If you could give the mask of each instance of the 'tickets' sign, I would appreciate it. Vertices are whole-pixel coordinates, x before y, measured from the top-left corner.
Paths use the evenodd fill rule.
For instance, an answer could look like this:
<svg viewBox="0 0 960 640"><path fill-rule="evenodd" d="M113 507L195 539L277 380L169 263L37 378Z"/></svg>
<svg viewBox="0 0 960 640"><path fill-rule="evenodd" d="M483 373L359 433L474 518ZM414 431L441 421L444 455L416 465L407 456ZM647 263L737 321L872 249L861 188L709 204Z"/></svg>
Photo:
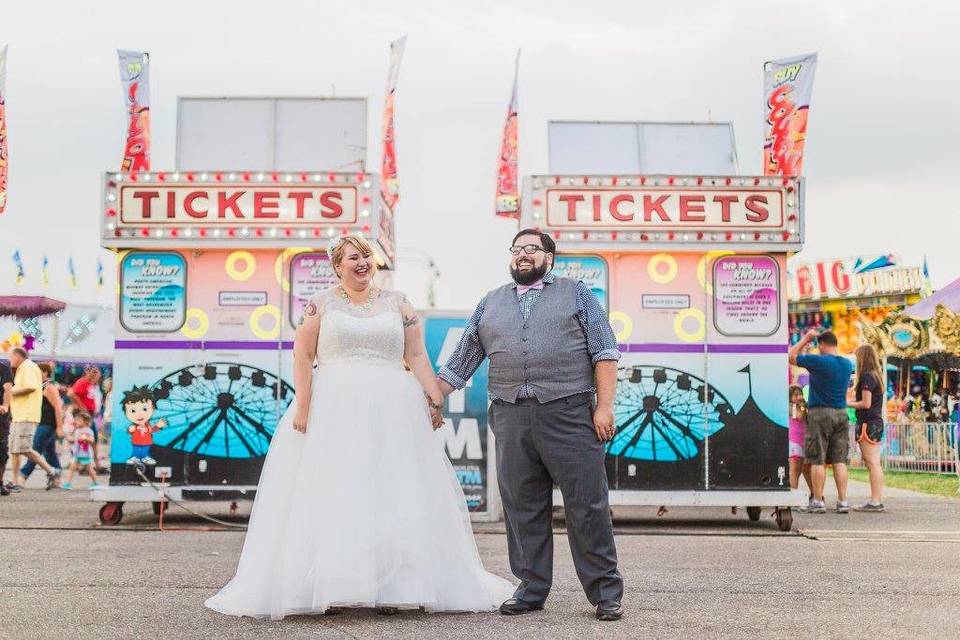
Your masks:
<svg viewBox="0 0 960 640"><path fill-rule="evenodd" d="M602 228L611 229L684 228L727 230L779 228L784 224L786 206L782 192L778 189L716 189L659 187L620 188L613 187L591 188L550 188L546 190L546 222L550 227Z"/></svg>
<svg viewBox="0 0 960 640"><path fill-rule="evenodd" d="M748 252L799 250L803 243L803 180L797 177L740 176L583 175L533 175L524 179L524 205L521 210L521 227L540 229L553 235L562 253L588 253L609 250L647 251L678 246Z"/></svg>
<svg viewBox="0 0 960 640"><path fill-rule="evenodd" d="M325 246L331 238L348 234L362 236L374 245L379 263L388 270L393 264L392 220L383 219L377 176L359 172L263 172L239 171L165 172L104 173L101 210L101 245L109 248L174 247L197 246L214 247L280 247L297 248Z"/></svg>
<svg viewBox="0 0 960 640"><path fill-rule="evenodd" d="M359 218L357 188L353 186L298 184L281 186L276 184L250 185L211 184L143 185L132 183L118 186L119 204L118 219L122 224L227 225L284 225L355 224Z"/></svg>

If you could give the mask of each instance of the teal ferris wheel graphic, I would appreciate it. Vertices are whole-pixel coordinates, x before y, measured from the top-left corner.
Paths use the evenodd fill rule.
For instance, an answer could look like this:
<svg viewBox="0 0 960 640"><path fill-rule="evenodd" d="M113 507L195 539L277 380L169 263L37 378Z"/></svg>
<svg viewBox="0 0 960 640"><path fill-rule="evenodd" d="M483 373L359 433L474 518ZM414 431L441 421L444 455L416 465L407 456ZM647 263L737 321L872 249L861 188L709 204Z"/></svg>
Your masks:
<svg viewBox="0 0 960 640"><path fill-rule="evenodd" d="M232 363L207 363L190 366L169 374L151 386L156 400L156 417L167 420L167 426L154 435L155 445L193 454L227 458L256 458L265 456L278 421L294 398L292 387L272 373L248 365Z"/></svg>
<svg viewBox="0 0 960 640"><path fill-rule="evenodd" d="M687 372L665 366L633 366L619 368L614 413L617 432L606 448L608 455L641 460L672 462L698 457L703 440L723 428L727 417L733 415L733 409L726 397L701 378Z"/></svg>

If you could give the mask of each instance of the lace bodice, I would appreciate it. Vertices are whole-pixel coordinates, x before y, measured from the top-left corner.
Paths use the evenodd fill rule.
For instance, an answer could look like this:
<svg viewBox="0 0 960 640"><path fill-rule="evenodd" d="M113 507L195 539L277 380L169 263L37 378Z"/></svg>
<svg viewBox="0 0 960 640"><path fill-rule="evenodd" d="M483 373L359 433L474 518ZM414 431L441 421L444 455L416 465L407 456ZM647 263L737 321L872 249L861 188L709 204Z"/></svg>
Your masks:
<svg viewBox="0 0 960 640"><path fill-rule="evenodd" d="M380 292L369 307L351 304L344 300L338 289L334 287L318 294L311 300L316 304L321 317L320 332L318 341L317 360L320 366L336 363L363 362L384 364L401 368L404 350L404 332L400 307L402 296L396 292L386 290Z"/></svg>

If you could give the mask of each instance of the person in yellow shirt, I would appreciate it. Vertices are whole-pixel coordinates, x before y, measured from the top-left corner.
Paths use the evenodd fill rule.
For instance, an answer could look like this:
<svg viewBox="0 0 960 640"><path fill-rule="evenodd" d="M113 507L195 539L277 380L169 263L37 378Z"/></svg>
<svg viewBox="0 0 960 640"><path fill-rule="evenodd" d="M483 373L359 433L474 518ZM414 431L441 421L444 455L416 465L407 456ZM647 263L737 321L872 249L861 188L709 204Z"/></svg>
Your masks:
<svg viewBox="0 0 960 640"><path fill-rule="evenodd" d="M42 373L39 367L29 359L26 351L19 347L12 350L9 357L11 365L15 372L10 405L11 419L10 442L9 447L13 465L13 487L20 487L20 456L24 455L47 472L47 490L56 485L57 473L32 446L35 432L40 421L42 402Z"/></svg>

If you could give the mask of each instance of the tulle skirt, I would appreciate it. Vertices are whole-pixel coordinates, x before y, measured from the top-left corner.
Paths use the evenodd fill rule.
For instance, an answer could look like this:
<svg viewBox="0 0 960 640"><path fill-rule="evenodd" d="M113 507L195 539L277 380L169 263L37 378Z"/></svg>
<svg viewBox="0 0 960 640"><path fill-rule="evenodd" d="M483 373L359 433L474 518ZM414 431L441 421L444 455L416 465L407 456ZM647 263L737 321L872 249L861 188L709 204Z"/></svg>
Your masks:
<svg viewBox="0 0 960 640"><path fill-rule="evenodd" d="M363 363L326 365L313 372L312 398L306 434L292 429L295 402L279 423L264 464L236 575L222 590L204 604L223 614L278 618L292 614L321 613L331 606L421 608L431 611L491 611L513 593L511 583L484 570L478 554L462 492L440 440L432 431L422 392L414 377L400 367Z"/></svg>

